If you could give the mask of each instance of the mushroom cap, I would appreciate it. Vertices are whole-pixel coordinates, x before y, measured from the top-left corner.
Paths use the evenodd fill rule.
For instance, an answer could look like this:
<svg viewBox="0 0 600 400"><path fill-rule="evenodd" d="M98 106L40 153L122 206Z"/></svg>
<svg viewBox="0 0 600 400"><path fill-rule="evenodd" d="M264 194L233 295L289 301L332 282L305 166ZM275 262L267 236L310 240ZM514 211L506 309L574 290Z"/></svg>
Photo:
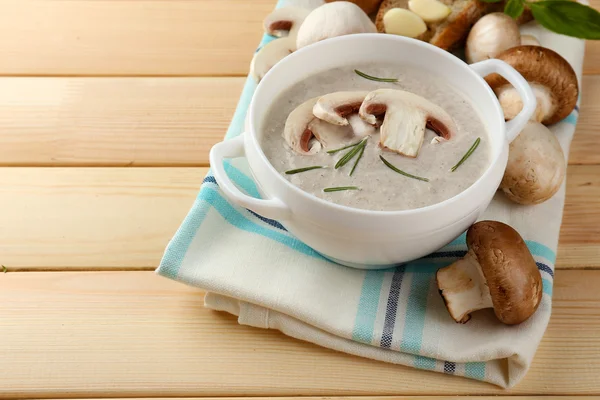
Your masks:
<svg viewBox="0 0 600 400"><path fill-rule="evenodd" d="M523 130L510 145L508 162L500 187L510 199L520 204L537 204L549 200L560 188L566 175L566 164L563 151L555 135L546 127L540 123L530 121Z"/></svg>
<svg viewBox="0 0 600 400"><path fill-rule="evenodd" d="M276 9L265 18L263 22L264 31L268 34L277 37L282 37L287 35L287 31L291 36L295 36L295 34L298 30L306 17L310 12L310 10L300 7L289 6Z"/></svg>
<svg viewBox="0 0 600 400"><path fill-rule="evenodd" d="M432 130L437 134L445 139L450 139L457 133L457 128L453 119L444 109L424 98L413 93L401 90L389 89L379 89L369 93L365 98L359 110L360 117L372 125L377 125L379 116L385 114L383 123L380 130L380 146L409 157L417 157L423 141L426 127Z"/></svg>
<svg viewBox="0 0 600 400"><path fill-rule="evenodd" d="M558 122L567 117L576 106L578 95L578 86L577 77L571 65L559 54L547 48L539 46L517 46L498 54L496 58L506 62L512 66L529 82L545 86L551 94L551 101L555 104L554 113L545 117L542 123L548 125ZM505 85L510 85L504 78L497 74L492 74L484 78L495 92Z"/></svg>
<svg viewBox="0 0 600 400"><path fill-rule="evenodd" d="M324 95L319 98L313 109L313 114L318 118L336 125L348 125L349 123L347 117L351 114L358 112L362 103L369 92L370 91L340 91Z"/></svg>
<svg viewBox="0 0 600 400"><path fill-rule="evenodd" d="M468 63L472 63L496 57L499 54L508 49L521 45L521 37L518 25L510 16L500 12L495 12L484 16L475 23L468 35L466 43L465 54Z"/></svg>
<svg viewBox="0 0 600 400"><path fill-rule="evenodd" d="M355 4L345 1L335 1L337 2L327 3L313 10L306 18L298 31L296 44L298 49L329 38L351 34L364 33L376 33L377 31L374 24L363 10Z"/></svg>
<svg viewBox="0 0 600 400"><path fill-rule="evenodd" d="M318 96L307 100L298 106L289 114L284 126L283 137L290 148L297 153L303 155L310 155L315 154L323 148L342 143L345 137L352 134L352 129L345 126L334 125L314 117L313 108L320 97ZM316 138L316 141L311 140Z"/></svg>
<svg viewBox="0 0 600 400"><path fill-rule="evenodd" d="M495 313L499 320L506 324L518 324L526 320L537 310L542 298L542 279L534 259L519 233L508 225L497 221L481 221L471 226L467 233L467 246L475 255L488 285Z"/></svg>
<svg viewBox="0 0 600 400"><path fill-rule="evenodd" d="M250 74L258 83L264 76L273 66L295 50L295 38L291 37L285 37L271 41L255 52L250 65Z"/></svg>
<svg viewBox="0 0 600 400"><path fill-rule="evenodd" d="M346 0L353 3L360 7L366 14L371 14L378 10L379 6L382 1L383 0ZM340 1L338 0L324 0L328 3L336 1Z"/></svg>

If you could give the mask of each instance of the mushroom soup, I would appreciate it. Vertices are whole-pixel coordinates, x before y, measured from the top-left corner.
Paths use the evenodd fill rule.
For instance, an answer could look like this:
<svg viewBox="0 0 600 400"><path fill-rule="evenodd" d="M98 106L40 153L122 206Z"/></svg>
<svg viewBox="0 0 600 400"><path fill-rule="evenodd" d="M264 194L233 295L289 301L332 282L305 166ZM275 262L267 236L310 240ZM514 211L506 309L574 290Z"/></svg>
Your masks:
<svg viewBox="0 0 600 400"><path fill-rule="evenodd" d="M265 117L260 138L262 149L274 168L295 186L322 199L350 207L383 211L415 209L440 202L459 194L475 182L490 165L491 150L485 125L469 100L460 92L439 78L405 66L385 64L367 64L333 69L313 75L284 91L274 100ZM397 82L372 81L373 77L397 79Z"/></svg>

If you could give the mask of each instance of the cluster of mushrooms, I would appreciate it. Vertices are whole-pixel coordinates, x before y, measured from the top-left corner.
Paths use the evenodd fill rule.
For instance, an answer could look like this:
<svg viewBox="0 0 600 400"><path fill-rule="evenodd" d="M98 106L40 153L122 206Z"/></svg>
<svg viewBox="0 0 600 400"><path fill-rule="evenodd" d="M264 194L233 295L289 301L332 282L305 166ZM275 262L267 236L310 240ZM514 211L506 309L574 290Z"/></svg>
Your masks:
<svg viewBox="0 0 600 400"><path fill-rule="evenodd" d="M331 147L335 140L341 136L337 127L351 127L355 137L362 137L373 134L380 125L380 147L408 157L417 157L425 136L425 128L432 129L437 135L433 143L439 143L449 139L456 134L456 126L452 118L445 110L424 98L407 91L391 89L379 89L371 92L365 91L340 91L307 100L291 112L286 121L283 136L290 148L300 154L307 155L314 154L324 148Z"/></svg>
<svg viewBox="0 0 600 400"><path fill-rule="evenodd" d="M265 32L279 38L262 47L252 59L251 74L258 82L270 68L293 51L324 39L348 34L377 32L405 36L425 41L449 51L464 50L464 57L469 64L496 57L512 66L528 81L536 96L537 108L531 120L510 146L508 163L500 188L510 200L520 204L539 204L551 198L560 189L566 174L565 157L556 136L546 127L564 120L575 108L579 93L577 78L572 66L559 54L541 45L535 36L520 34L519 25L533 19L528 9L516 20L502 13L504 2L493 3L477 0L356 0L348 1L326 0L324 4L311 11L297 6L277 9L264 20ZM484 221L471 226L467 236L468 252L465 258L439 271L437 275L438 286L452 317L458 322L468 322L470 313L478 309L492 307L500 321L509 324L521 323L534 313L541 299L542 285L539 271L523 240L517 232L500 222ZM407 156L416 157L425 127L435 130L438 142L450 138L455 128L451 119L443 110L419 96L408 99L406 93L398 90L381 89L373 92L339 92L310 100L297 108L288 119L284 135L290 146L299 153L312 154L327 145L331 126L351 126L356 132L367 134L378 125L377 118L385 114L380 139L382 146ZM515 117L522 109L522 102L516 90L501 76L493 74L484 78L497 96L507 121ZM398 121L413 115L411 128L418 127L418 137L410 139L400 133L406 127Z"/></svg>
<svg viewBox="0 0 600 400"><path fill-rule="evenodd" d="M251 75L259 81L274 64L295 50L325 39L348 34L380 32L407 36L427 41L447 50L453 50L465 43L465 59L470 63L492 58L502 59L519 71L530 84L536 96L538 104L534 117L510 146L509 162L500 188L512 201L522 204L538 204L549 199L560 189L566 174L565 158L558 140L546 126L561 121L574 110L578 97L578 85L576 75L569 63L557 53L540 45L536 38L519 33L519 24L531 19L530 13L526 13L517 21L500 12L486 13L498 9L500 3L487 3L477 0L369 0L339 1L332 0L312 10L293 6L277 9L264 20L264 28L267 33L279 38L261 48L255 55L251 64ZM493 73L485 79L497 95L507 121L515 117L523 106L517 91L501 76ZM298 138L296 132L285 138L294 141L292 148L302 153L309 152L307 137L316 137L322 145L327 139L326 126L321 125L323 132L306 133ZM343 122L357 122L356 128L365 129L357 117ZM375 23L369 15L376 12ZM312 152L318 151L318 147L313 147Z"/></svg>

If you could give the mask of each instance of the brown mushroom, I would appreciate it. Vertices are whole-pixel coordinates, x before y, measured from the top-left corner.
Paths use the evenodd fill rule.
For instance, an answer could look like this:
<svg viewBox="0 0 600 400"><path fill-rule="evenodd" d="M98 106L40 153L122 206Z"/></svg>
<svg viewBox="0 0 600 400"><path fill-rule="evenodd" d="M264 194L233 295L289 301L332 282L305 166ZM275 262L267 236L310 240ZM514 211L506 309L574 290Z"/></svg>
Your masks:
<svg viewBox="0 0 600 400"><path fill-rule="evenodd" d="M496 58L506 62L515 68L530 84L536 96L538 103L535 119L545 125L549 125L560 121L569 115L576 105L578 94L578 84L576 75L573 69L567 61L557 53L547 48L539 46L517 46L498 54ZM522 102L516 90L504 78L497 74L491 74L485 78L498 97L505 114L505 119L509 120L515 117L522 108Z"/></svg>
<svg viewBox="0 0 600 400"><path fill-rule="evenodd" d="M449 139L456 134L457 128L453 119L444 109L422 97L406 91L390 89L379 89L367 94L359 110L360 117L372 125L378 125L378 117L385 116L380 129L380 146L409 157L417 157L423 141L426 127L432 130L438 135L445 139Z"/></svg>
<svg viewBox="0 0 600 400"><path fill-rule="evenodd" d="M468 251L464 258L438 271L436 277L438 287L450 314L456 322L465 323L469 321L472 312L487 308L493 308L496 316L503 323L512 325L521 323L534 314L541 301L543 288L541 275L533 258L521 236L511 227L498 221L481 221L471 226L467 233L467 241Z"/></svg>
<svg viewBox="0 0 600 400"><path fill-rule="evenodd" d="M508 164L500 187L511 200L521 204L538 204L551 198L560 188L564 180L566 172L566 163L563 151L555 135L546 127L539 122L530 121L523 130L510 145Z"/></svg>

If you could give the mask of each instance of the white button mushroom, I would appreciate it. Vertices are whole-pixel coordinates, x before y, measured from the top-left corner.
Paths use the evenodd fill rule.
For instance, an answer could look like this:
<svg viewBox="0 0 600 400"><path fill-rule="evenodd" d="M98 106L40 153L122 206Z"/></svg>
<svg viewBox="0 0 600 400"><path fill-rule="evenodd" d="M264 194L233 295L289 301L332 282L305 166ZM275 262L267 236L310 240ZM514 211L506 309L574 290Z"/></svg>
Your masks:
<svg viewBox="0 0 600 400"><path fill-rule="evenodd" d="M560 121L569 115L576 105L578 96L578 87L577 76L569 63L557 53L547 48L536 46L518 46L505 51L497 55L497 58L511 65L530 83L536 95L538 105L535 115L535 120L546 125L550 125ZM493 74L484 78L499 98L502 107L505 113L505 119L510 120L522 109L522 103L520 97L514 88L504 78L497 74Z"/></svg>
<svg viewBox="0 0 600 400"><path fill-rule="evenodd" d="M517 23L509 16L503 13L491 13L483 17L477 21L469 33L466 43L465 54L468 63L473 63L492 58L506 50L521 44L521 38L519 29Z"/></svg>
<svg viewBox="0 0 600 400"><path fill-rule="evenodd" d="M290 6L277 9L267 16L263 22L265 33L281 38L270 42L263 46L254 56L251 62L250 69L250 74L256 81L260 81L269 70L279 61L291 53L296 50L296 36L298 31L304 20L310 11L303 8Z"/></svg>
<svg viewBox="0 0 600 400"><path fill-rule="evenodd" d="M369 92L367 91L340 91L321 96L317 101L313 109L313 114L317 117L332 124L345 126L349 124L347 117L351 114L358 112L362 103Z"/></svg>
<svg viewBox="0 0 600 400"><path fill-rule="evenodd" d="M442 297L451 316L456 322L467 323L471 317L471 313L482 309L493 308L496 316L502 322L510 325L519 324L533 315L541 302L543 289L541 276L534 259L521 236L511 227L498 221L481 221L471 226L467 233L468 252L464 258L438 271L436 275L436 281Z"/></svg>
<svg viewBox="0 0 600 400"><path fill-rule="evenodd" d="M566 164L564 154L560 145L554 134L546 127L539 122L530 121L524 129L510 145L508 162L500 188L511 200L521 204L538 204L551 198L560 188L564 180L566 172Z"/></svg>
<svg viewBox="0 0 600 400"><path fill-rule="evenodd" d="M348 0L351 2L355 4L361 8L366 14L371 14L378 10L379 6L382 1L383 0ZM340 1L338 0L326 0L327 4L328 3L336 1Z"/></svg>
<svg viewBox="0 0 600 400"><path fill-rule="evenodd" d="M275 37L294 36L296 35L303 21L310 12L310 10L299 7L288 6L276 9L272 12L264 19L263 24L264 31L268 34Z"/></svg>
<svg viewBox="0 0 600 400"><path fill-rule="evenodd" d="M360 107L359 114L364 120L372 125L378 125L377 118L385 115L380 130L380 142L381 146L390 150L409 157L417 157L425 135L425 129L429 128L445 139L449 139L456 134L457 129L454 121L450 115L442 108L422 97L406 91L389 89L378 89L368 94Z"/></svg>
<svg viewBox="0 0 600 400"><path fill-rule="evenodd" d="M296 43L298 49L329 38L351 34L362 33L376 33L377 31L374 24L361 8L355 4L344 1L335 1L337 2L328 3L313 10L306 18L298 31Z"/></svg>
<svg viewBox="0 0 600 400"><path fill-rule="evenodd" d="M315 154L323 148L341 143L346 136L352 133L348 127L328 123L315 117L313 113L313 109L320 97L314 97L301 104L290 113L286 121L284 129L283 136L286 142L291 149L299 154L306 155L310 155Z"/></svg>

